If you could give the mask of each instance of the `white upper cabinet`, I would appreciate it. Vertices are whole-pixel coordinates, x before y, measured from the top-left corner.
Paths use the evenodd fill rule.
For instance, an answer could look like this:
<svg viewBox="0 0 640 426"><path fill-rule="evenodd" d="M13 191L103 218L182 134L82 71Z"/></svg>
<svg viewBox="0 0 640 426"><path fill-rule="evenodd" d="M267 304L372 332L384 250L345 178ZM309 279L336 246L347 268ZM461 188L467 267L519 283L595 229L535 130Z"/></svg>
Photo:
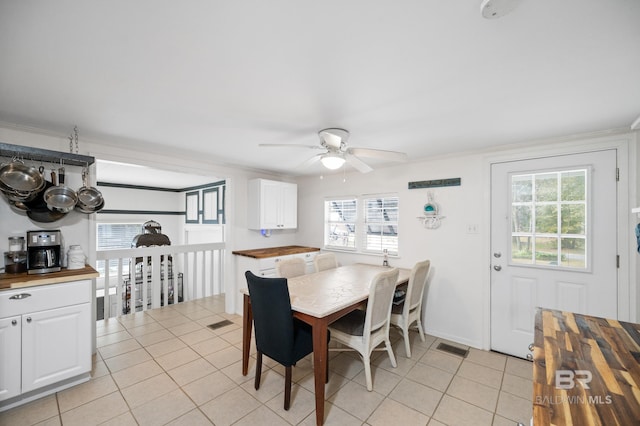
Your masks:
<svg viewBox="0 0 640 426"><path fill-rule="evenodd" d="M249 180L248 197L248 225L249 229L292 229L297 228L297 184L261 179Z"/></svg>

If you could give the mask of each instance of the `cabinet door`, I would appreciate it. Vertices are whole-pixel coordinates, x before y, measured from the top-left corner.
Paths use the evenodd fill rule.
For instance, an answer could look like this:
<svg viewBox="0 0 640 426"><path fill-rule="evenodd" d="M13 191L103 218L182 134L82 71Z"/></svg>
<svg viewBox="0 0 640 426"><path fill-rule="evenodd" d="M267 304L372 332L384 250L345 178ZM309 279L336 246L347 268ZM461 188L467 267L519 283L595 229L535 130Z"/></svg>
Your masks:
<svg viewBox="0 0 640 426"><path fill-rule="evenodd" d="M281 220L282 228L297 228L297 184L282 183L281 200Z"/></svg>
<svg viewBox="0 0 640 426"><path fill-rule="evenodd" d="M22 315L22 361L22 392L26 392L69 378L88 372L91 368L91 316L90 303L71 306L28 314Z"/></svg>
<svg viewBox="0 0 640 426"><path fill-rule="evenodd" d="M19 395L21 391L21 316L16 316L7 318L0 319L0 401L6 399Z"/></svg>
<svg viewBox="0 0 640 426"><path fill-rule="evenodd" d="M261 229L274 229L281 228L281 214L282 194L282 190L280 182L264 181L262 182L260 207L261 221Z"/></svg>

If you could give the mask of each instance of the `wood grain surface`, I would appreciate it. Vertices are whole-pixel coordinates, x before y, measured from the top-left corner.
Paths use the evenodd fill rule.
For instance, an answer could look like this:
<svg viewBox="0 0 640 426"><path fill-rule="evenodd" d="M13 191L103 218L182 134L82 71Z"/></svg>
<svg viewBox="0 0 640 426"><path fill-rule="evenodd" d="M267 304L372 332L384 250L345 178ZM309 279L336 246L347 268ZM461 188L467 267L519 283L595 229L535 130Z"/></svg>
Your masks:
<svg viewBox="0 0 640 426"><path fill-rule="evenodd" d="M239 255L258 259L303 253L319 251L321 250L318 248L304 246L290 245L291 246L286 246L266 248L259 249L243 250L233 251L233 255Z"/></svg>
<svg viewBox="0 0 640 426"><path fill-rule="evenodd" d="M87 265L85 268L72 270L66 269L56 272L29 275L28 273L8 274L4 273L0 274L0 290L16 288L21 288L42 285L55 284L65 282L94 278L100 275L93 267Z"/></svg>
<svg viewBox="0 0 640 426"><path fill-rule="evenodd" d="M640 324L631 323L555 310L539 309L536 315L534 350L533 425L640 425Z"/></svg>

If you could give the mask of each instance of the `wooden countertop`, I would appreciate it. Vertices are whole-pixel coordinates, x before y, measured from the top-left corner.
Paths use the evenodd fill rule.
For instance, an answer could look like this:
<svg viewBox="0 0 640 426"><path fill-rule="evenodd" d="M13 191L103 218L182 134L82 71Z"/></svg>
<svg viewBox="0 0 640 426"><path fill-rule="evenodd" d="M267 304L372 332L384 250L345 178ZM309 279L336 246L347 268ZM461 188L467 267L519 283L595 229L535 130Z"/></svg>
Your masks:
<svg viewBox="0 0 640 426"><path fill-rule="evenodd" d="M536 314L533 375L533 421L534 425L625 425L638 424L640 417L640 324L553 310L541 309Z"/></svg>
<svg viewBox="0 0 640 426"><path fill-rule="evenodd" d="M303 246L291 245L289 246L284 246L258 249L233 251L232 254L258 259L303 253L318 251L321 249L317 248Z"/></svg>
<svg viewBox="0 0 640 426"><path fill-rule="evenodd" d="M9 274L5 273L0 274L0 291L2 290L35 286L60 283L94 278L100 275L93 267L87 265L82 269L75 269L73 270L63 269L59 272L55 272L29 275L28 273Z"/></svg>

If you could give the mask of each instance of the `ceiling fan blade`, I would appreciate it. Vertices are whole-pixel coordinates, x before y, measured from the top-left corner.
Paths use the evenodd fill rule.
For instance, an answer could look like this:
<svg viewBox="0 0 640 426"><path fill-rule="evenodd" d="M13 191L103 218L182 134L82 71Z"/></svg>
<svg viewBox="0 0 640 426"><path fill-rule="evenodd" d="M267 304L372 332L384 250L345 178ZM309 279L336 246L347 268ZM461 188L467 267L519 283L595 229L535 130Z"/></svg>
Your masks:
<svg viewBox="0 0 640 426"><path fill-rule="evenodd" d="M393 161L407 161L408 159L406 154L401 152L374 149L364 148L350 148L346 151L350 154L363 157L372 158L376 158Z"/></svg>
<svg viewBox="0 0 640 426"><path fill-rule="evenodd" d="M260 144L257 146L264 147L284 147L305 148L316 149L320 149L324 150L324 148L320 146L316 145L293 144Z"/></svg>
<svg viewBox="0 0 640 426"><path fill-rule="evenodd" d="M363 173L367 173L373 170L371 167L358 158L356 156L349 153L345 154L346 161L360 172Z"/></svg>
<svg viewBox="0 0 640 426"><path fill-rule="evenodd" d="M323 154L316 154L302 163L296 167L296 169L301 170L305 169L311 166L320 160Z"/></svg>

